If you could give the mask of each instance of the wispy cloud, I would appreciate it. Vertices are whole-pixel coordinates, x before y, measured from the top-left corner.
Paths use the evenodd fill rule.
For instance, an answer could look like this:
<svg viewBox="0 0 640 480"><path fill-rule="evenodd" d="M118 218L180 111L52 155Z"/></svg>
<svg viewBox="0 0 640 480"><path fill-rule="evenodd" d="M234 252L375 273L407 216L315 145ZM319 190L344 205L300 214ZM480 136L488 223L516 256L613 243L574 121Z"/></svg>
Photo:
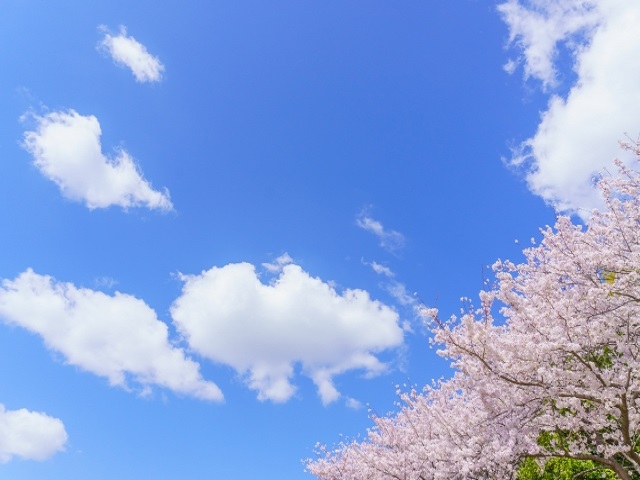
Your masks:
<svg viewBox="0 0 640 480"><path fill-rule="evenodd" d="M401 305L406 306L415 305L417 301L415 297L407 291L406 285L400 282L394 280L384 285L385 290Z"/></svg>
<svg viewBox="0 0 640 480"><path fill-rule="evenodd" d="M170 308L173 321L195 352L213 361L230 366L243 376L250 388L257 391L259 399L283 402L295 395L296 387L292 382L296 363L301 365L303 374L312 379L324 404L339 399L340 395L333 382L333 377L351 370L364 370L367 375L381 374L387 367L375 356L377 352L398 347L403 343L403 332L398 323L398 314L391 308L370 298L364 290L349 290L339 293L329 284L311 276L295 264L285 264L278 278L269 284L262 284L253 264L239 263L210 269L202 274L182 277L185 283L181 295Z"/></svg>
<svg viewBox="0 0 640 480"><path fill-rule="evenodd" d="M98 49L109 54L116 64L128 67L135 77L138 82L159 82L162 78L162 74L165 68L158 58L150 54L144 45L137 41L134 37L127 35L126 27L122 26L120 28L119 34L115 35L110 32L106 27L100 25L99 29L104 33L104 37L98 45Z"/></svg>
<svg viewBox="0 0 640 480"><path fill-rule="evenodd" d="M395 273L388 267L374 261L368 263L363 260L363 263L370 266L374 272L387 278L388 279L380 284L381 288L394 298L394 300L403 306L416 306L417 299L407 291L405 284L395 279Z"/></svg>
<svg viewBox="0 0 640 480"><path fill-rule="evenodd" d="M388 267L377 262L373 261L369 263L364 262L371 267L374 271L376 273L385 276L389 278L393 278L395 275L393 271Z"/></svg>
<svg viewBox="0 0 640 480"><path fill-rule="evenodd" d="M405 237L400 233L394 230L385 229L381 222L378 221L369 216L366 210L363 210L356 218L356 225L361 228L373 234L378 237L380 246L390 252L395 252L405 246Z"/></svg>
<svg viewBox="0 0 640 480"><path fill-rule="evenodd" d="M143 394L153 385L170 389L177 393L207 400L222 400L222 394L215 384L203 380L199 371L199 365L186 357L184 351L171 345L168 338L168 327L158 319L154 311L140 299L117 292L112 295L59 282L50 277L27 270L14 280L4 280L0 289L0 321L21 327L41 336L48 348L63 355L67 363L108 379L111 385L130 388L130 380L140 386Z"/></svg>
<svg viewBox="0 0 640 480"><path fill-rule="evenodd" d="M271 273L279 273L282 271L283 267L289 264L293 263L293 260L286 251L285 253L278 257L271 263L262 263L262 265L265 269Z"/></svg>
<svg viewBox="0 0 640 480"><path fill-rule="evenodd" d="M558 0L510 0L497 7L509 27L509 43L517 43L521 50L521 57L514 59L510 59L505 66L506 71L513 73L519 64L523 64L525 78L535 78L541 81L544 88L551 88L558 84L558 73L555 63L559 44L563 44L572 49L575 56L583 41L587 42L602 19L596 8L598 2L592 1ZM576 40L583 40L579 44Z"/></svg>
<svg viewBox="0 0 640 480"><path fill-rule="evenodd" d="M101 276L95 278L93 282L95 287L109 290L113 289L119 283L116 279L106 276Z"/></svg>
<svg viewBox="0 0 640 480"><path fill-rule="evenodd" d="M370 266L374 272L386 278L380 282L379 287L391 296L400 307L409 307L413 312L414 316L418 316L418 300L415 295L408 292L405 284L397 280L395 273L390 268L375 261L369 262L362 260L363 264ZM413 332L413 328L409 320L402 321L402 327L405 332Z"/></svg>
<svg viewBox="0 0 640 480"><path fill-rule="evenodd" d="M7 463L15 457L28 460L45 460L64 449L68 437L63 422L44 413L30 411L26 409L6 410L4 405L0 404L0 463Z"/></svg>
<svg viewBox="0 0 640 480"><path fill-rule="evenodd" d="M547 109L543 114L535 135L524 141L515 151L509 163L525 169L529 189L559 210L564 211L590 210L601 202L598 192L593 187L593 177L610 165L613 158L620 157L624 162L632 159L619 149L617 141L623 139L626 131L635 139L640 131L637 112L640 93L640 39L640 3L635 0L603 0L599 1L549 0L522 1L509 0L498 7L510 30L510 40L521 52L520 58L509 62L508 70L515 71L518 63L523 65L525 76L539 80L546 92L559 84L557 61L558 51L561 45L570 53L576 78L567 95L552 94Z"/></svg>
<svg viewBox="0 0 640 480"><path fill-rule="evenodd" d="M117 150L114 158L103 154L100 139L102 132L96 116L83 116L72 110L49 113L43 116L34 116L36 129L25 132L23 146L33 156L35 165L45 177L56 183L65 197L82 202L90 209L119 206L124 208L142 206L152 209L169 210L173 208L168 191L155 191L143 177L131 156L124 149Z"/></svg>

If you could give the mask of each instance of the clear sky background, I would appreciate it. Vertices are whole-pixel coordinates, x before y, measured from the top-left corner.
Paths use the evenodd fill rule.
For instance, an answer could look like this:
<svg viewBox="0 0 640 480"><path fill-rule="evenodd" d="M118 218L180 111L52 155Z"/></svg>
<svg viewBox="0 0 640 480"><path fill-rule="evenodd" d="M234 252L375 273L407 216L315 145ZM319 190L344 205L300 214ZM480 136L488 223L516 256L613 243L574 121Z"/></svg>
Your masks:
<svg viewBox="0 0 640 480"><path fill-rule="evenodd" d="M497 258L519 260L522 248L561 210L583 218L600 202L592 188L593 177L624 156L617 142L640 133L640 5L636 0L422 1L215 1L205 2L0 0L0 279L0 477L15 479L307 479L302 460L313 455L316 442L331 444L366 432L370 410L382 414L394 408L397 387L421 386L449 373L448 364L435 354L416 312L421 300L447 315L459 312L462 297L476 298Z"/></svg>

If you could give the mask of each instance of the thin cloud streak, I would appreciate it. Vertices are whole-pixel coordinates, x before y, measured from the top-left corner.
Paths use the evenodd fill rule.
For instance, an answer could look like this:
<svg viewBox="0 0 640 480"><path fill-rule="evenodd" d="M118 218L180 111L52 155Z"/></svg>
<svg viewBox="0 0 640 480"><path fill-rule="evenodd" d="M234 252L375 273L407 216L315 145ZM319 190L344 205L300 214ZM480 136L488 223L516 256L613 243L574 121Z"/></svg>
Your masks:
<svg viewBox="0 0 640 480"><path fill-rule="evenodd" d="M377 262L373 261L370 263L363 262L366 264L370 266L375 273L385 276L389 278L393 278L395 275L393 271L388 267Z"/></svg>
<svg viewBox="0 0 640 480"><path fill-rule="evenodd" d="M380 221L374 219L365 212L367 211L363 211L356 217L356 225L366 231L373 234L378 238L380 246L384 249L392 253L397 251L404 247L406 241L404 235L394 230L386 230Z"/></svg>

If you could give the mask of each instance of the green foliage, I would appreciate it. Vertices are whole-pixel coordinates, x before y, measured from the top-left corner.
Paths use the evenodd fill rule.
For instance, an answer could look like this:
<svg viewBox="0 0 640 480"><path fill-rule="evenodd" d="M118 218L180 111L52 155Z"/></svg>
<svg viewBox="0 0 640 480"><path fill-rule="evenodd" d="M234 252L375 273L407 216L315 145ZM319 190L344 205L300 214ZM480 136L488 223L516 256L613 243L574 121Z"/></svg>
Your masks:
<svg viewBox="0 0 640 480"><path fill-rule="evenodd" d="M592 362L597 367L602 370L610 368L613 366L613 360L618 356L614 350L610 347L608 345L604 345L593 352L586 360Z"/></svg>
<svg viewBox="0 0 640 480"><path fill-rule="evenodd" d="M530 458L526 458L522 463L517 473L517 480L615 480L618 478L613 471L602 467L591 461L576 460L556 457L547 460L542 469L534 459Z"/></svg>
<svg viewBox="0 0 640 480"><path fill-rule="evenodd" d="M537 441L538 445L544 447L547 451L552 452L558 449L566 450L567 434L566 432L541 432L539 436Z"/></svg>
<svg viewBox="0 0 640 480"><path fill-rule="evenodd" d="M535 459L528 457L521 464L517 472L517 480L618 480L617 475L611 470L595 462L586 460L578 460L560 457L554 457L547 459L541 467ZM550 452L567 452L569 445L580 433L558 430L539 433L538 444ZM557 409L562 415L571 414L570 410L564 411ZM555 402L553 402L552 408L556 409Z"/></svg>

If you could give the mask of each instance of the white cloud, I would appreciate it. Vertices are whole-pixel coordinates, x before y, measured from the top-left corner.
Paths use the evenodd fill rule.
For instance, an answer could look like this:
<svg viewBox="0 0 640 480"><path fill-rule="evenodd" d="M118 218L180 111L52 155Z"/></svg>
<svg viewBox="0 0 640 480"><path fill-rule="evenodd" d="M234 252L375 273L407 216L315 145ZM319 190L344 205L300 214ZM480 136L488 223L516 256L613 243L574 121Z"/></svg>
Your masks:
<svg viewBox="0 0 640 480"><path fill-rule="evenodd" d="M372 218L364 210L356 217L356 225L361 228L373 234L378 237L381 247L390 252L394 252L402 248L405 243L405 237L400 233L393 230L388 230L383 227L382 223Z"/></svg>
<svg viewBox="0 0 640 480"><path fill-rule="evenodd" d="M62 421L40 412L33 412L23 409L10 411L5 409L4 405L0 404L0 463L5 463L16 457L32 460L44 460L63 450L67 440L67 435Z"/></svg>
<svg viewBox="0 0 640 480"><path fill-rule="evenodd" d="M406 285L394 279L395 273L388 267L374 261L370 263L363 262L370 266L378 274L385 276L390 280L381 284L381 288L391 295L400 305L404 306L415 305L417 301L414 295L407 292Z"/></svg>
<svg viewBox="0 0 640 480"><path fill-rule="evenodd" d="M262 263L262 265L265 269L271 273L280 273L285 265L293 263L293 260L286 251L284 254L275 259L273 263Z"/></svg>
<svg viewBox="0 0 640 480"><path fill-rule="evenodd" d="M168 340L168 327L158 320L154 311L142 301L132 296L117 292L111 296L98 291L76 287L69 283L60 283L48 276L40 275L29 269L13 280L4 280L0 289L0 318L6 323L22 327L41 336L48 348L62 354L68 363L108 379L111 385L127 388L132 381L140 385L143 392L153 385L168 388L177 393L207 400L222 400L222 394L215 384L202 380L197 363L187 358L182 350L171 345Z"/></svg>
<svg viewBox="0 0 640 480"><path fill-rule="evenodd" d="M111 158L103 153L100 141L101 133L100 124L95 116L83 116L72 110L65 112L53 112L43 116L34 116L37 123L35 130L26 132L24 136L24 148L34 157L34 163L43 175L57 184L64 196L70 199L83 202L91 209L108 207L114 205L125 208L139 206L145 206L152 209L171 210L172 205L167 191L161 192L153 190L151 186L143 177L131 156L125 151L121 149L117 151L115 157Z"/></svg>
<svg viewBox="0 0 640 480"><path fill-rule="evenodd" d="M213 361L231 366L244 377L249 387L257 391L259 399L284 402L294 395L296 389L292 382L295 367L299 365L302 373L312 379L324 404L335 401L340 395L333 382L333 376L359 368L371 376L384 371L387 367L374 355L384 350L400 346L403 342L403 331L398 325L398 314L391 308L374 300L364 290L349 290L339 293L327 283L312 277L295 264L284 265L278 278L269 284L262 284L252 264L240 263L213 268L198 275L181 276L185 283L181 295L170 309L175 324L188 341L193 350Z"/></svg>
<svg viewBox="0 0 640 480"><path fill-rule="evenodd" d="M557 94L552 96L534 136L525 141L514 153L511 163L527 169L527 180L531 190L561 211L577 211L584 215L589 210L600 205L599 195L592 185L593 177L612 165L613 158L618 157L625 161L631 160L618 147L618 140L623 140L626 131L634 139L640 131L640 121L637 113L640 108L640 31L640 3L635 0L568 1L542 0L523 2L512 0L503 4L499 8L510 29L511 39L522 49L526 75L540 79L544 88L555 85L557 77L554 61L559 45L563 45L571 51L576 79L565 99Z"/></svg>
<svg viewBox="0 0 640 480"><path fill-rule="evenodd" d="M96 287L110 290L114 288L119 282L115 279L108 276L99 276L101 277L96 277L93 282Z"/></svg>
<svg viewBox="0 0 640 480"><path fill-rule="evenodd" d="M407 291L406 286L402 283L394 280L386 284L384 287L390 295L392 295L402 306L416 305L416 298Z"/></svg>
<svg viewBox="0 0 640 480"><path fill-rule="evenodd" d="M345 403L347 407L351 409L358 410L362 408L363 406L361 402L356 399L350 397L346 399Z"/></svg>
<svg viewBox="0 0 640 480"><path fill-rule="evenodd" d="M576 53L579 48L577 35L587 39L599 22L599 16L596 10L597 2L578 0L510 0L497 7L510 29L509 43L517 43L522 50L522 56L519 60L510 59L505 66L506 71L513 74L519 62L524 62L525 78L533 77L540 80L545 88L557 85L557 72L554 62L558 52L558 45L564 43Z"/></svg>
<svg viewBox="0 0 640 480"><path fill-rule="evenodd" d="M370 265L373 270L378 274L383 275L390 278L394 277L394 273L393 272L390 268L383 265L374 261L368 264Z"/></svg>
<svg viewBox="0 0 640 480"><path fill-rule="evenodd" d="M106 34L98 45L99 50L107 52L112 58L116 64L128 67L132 72L138 82L157 82L161 80L164 66L157 57L150 54L147 50L145 46L140 43L133 37L127 35L126 27L121 26L119 34L114 36L103 26L98 28Z"/></svg>

